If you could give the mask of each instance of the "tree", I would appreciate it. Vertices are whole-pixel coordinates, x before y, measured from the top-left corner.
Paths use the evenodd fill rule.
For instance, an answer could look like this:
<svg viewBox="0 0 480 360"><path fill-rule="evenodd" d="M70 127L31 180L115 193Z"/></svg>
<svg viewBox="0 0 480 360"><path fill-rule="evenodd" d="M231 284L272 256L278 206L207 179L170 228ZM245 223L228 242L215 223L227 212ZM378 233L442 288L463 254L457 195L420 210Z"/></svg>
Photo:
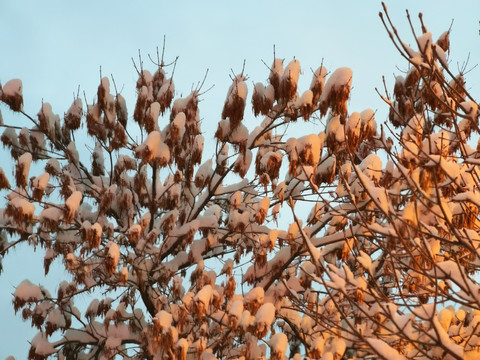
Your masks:
<svg viewBox="0 0 480 360"><path fill-rule="evenodd" d="M128 115L125 99L116 91L112 94L109 78L101 78L96 103L84 107L78 96L62 119L44 102L36 118L23 112L22 81L10 80L0 90L0 100L13 111L20 112L31 122L31 127L18 128L7 123L1 139L15 160L15 178L10 179L0 170L0 187L6 195L6 207L2 210L0 256L21 243L28 243L44 254L46 274L53 261L62 262L70 277L60 283L56 294L25 279L13 293L13 308L40 330L31 342L29 359L42 359L54 354L67 359L93 359L120 356L136 358L274 358L306 356L325 359L360 358L411 359L472 359L479 356L480 286L476 278L479 263L479 186L478 105L469 93L462 73L455 75L448 64L449 30L435 41L420 17L421 33L417 34L410 20L415 46L411 47L401 40L385 8L380 16L395 47L410 66L405 75L397 77L392 94L386 89L381 95L390 110L386 125L377 127L373 111L351 112L347 108L353 74L349 68L340 68L329 74L322 64L314 73L310 88L299 95L300 62L295 59L286 65L274 56L267 84L256 83L251 98L254 115L264 120L251 131L242 123L248 99L245 73L233 76L215 136L215 152L201 159L205 141L200 128L199 105L201 86L183 98L175 98L173 72L160 58L153 75L139 64L138 95L132 119ZM287 129L302 121L325 121L325 132L288 137ZM93 299L86 310L75 307L75 298L88 295ZM77 150L85 143L93 149L89 155ZM82 138L82 123L90 138ZM242 272L241 285L234 275Z"/></svg>

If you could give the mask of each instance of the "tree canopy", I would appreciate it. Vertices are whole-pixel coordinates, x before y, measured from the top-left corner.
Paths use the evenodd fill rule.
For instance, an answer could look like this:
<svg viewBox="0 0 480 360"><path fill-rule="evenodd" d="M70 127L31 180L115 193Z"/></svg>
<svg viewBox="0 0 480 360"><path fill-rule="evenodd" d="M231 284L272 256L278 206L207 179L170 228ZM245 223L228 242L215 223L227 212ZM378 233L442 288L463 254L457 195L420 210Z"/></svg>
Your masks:
<svg viewBox="0 0 480 360"><path fill-rule="evenodd" d="M128 111L125 99L106 76L101 79L94 104L84 103L78 95L62 117L54 113L50 104L44 101L36 117L23 112L22 82L16 78L0 86L0 99L6 109L24 114L30 126L18 127L5 115L1 140L14 160L14 177L0 168L0 188L6 200L0 211L0 259L22 242L30 244L43 259L46 275L54 261L63 264L66 272L55 293L25 279L13 292L13 307L39 331L30 344L29 358L102 359L118 358L159 359L276 359L305 357L327 359L381 358L386 359L477 359L480 355L480 286L477 274L480 262L478 104L468 90L463 72L455 73L449 65L449 30L435 38L420 18L418 31L411 20L413 46L402 39L385 9L379 16L396 50L408 65L408 71L396 77L395 88L378 91L389 110L388 118L379 120L371 109L348 109L353 73L346 67L329 71L322 64L314 71L309 89L299 89L300 60L287 62L274 56L266 83L258 82L250 90L244 71L233 76L215 133L213 152L207 154L199 108L203 83L184 97L177 96L174 83L175 67L159 57L152 72L138 64L137 98L133 113ZM324 124L321 132L293 134L297 122ZM259 125L251 130L244 125L250 104ZM92 298L86 309L78 308L75 299Z"/></svg>

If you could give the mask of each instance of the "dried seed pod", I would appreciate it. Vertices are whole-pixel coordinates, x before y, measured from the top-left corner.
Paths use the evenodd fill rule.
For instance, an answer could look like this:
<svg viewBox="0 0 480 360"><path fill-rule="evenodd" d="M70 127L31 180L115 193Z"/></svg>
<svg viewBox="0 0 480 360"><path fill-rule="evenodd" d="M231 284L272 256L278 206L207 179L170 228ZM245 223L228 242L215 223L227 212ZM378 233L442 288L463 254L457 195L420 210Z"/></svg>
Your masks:
<svg viewBox="0 0 480 360"><path fill-rule="evenodd" d="M336 154L343 147L345 143L345 129L341 122L340 116L334 116L328 121L326 131L326 143L327 147L332 154Z"/></svg>
<svg viewBox="0 0 480 360"><path fill-rule="evenodd" d="M375 114L373 110L371 109L366 109L360 113L361 121L361 133L362 138L370 140L377 134L377 125L375 119Z"/></svg>
<svg viewBox="0 0 480 360"><path fill-rule="evenodd" d="M410 96L414 95L415 92L417 87L418 87L418 83L420 79L420 73L416 67L412 67L408 72L405 79L405 88L407 92L408 95Z"/></svg>
<svg viewBox="0 0 480 360"><path fill-rule="evenodd" d="M126 102L124 98L121 94L117 94L116 97L115 107L116 107L117 120L121 123L124 128L126 128L127 124L128 114L126 104Z"/></svg>
<svg viewBox="0 0 480 360"><path fill-rule="evenodd" d="M311 92L312 90L313 96L312 102L315 106L317 104L323 91L325 83L326 76L327 74L327 70L324 66L320 66L314 73L312 79L310 87Z"/></svg>
<svg viewBox="0 0 480 360"><path fill-rule="evenodd" d="M22 83L20 79L14 79L7 82L0 90L0 100L7 104L11 110L16 111L21 111L23 106Z"/></svg>
<svg viewBox="0 0 480 360"><path fill-rule="evenodd" d="M361 115L357 112L353 112L349 117L346 122L345 129L345 134L347 138L346 141L346 145L349 152L353 154L357 149L360 143L361 139L361 134L362 124Z"/></svg>
<svg viewBox="0 0 480 360"><path fill-rule="evenodd" d="M165 81L159 90L156 97L157 101L160 105L160 112L163 114L167 108L170 108L171 103L173 99L175 90L174 84L172 79L167 79L169 80Z"/></svg>
<svg viewBox="0 0 480 360"><path fill-rule="evenodd" d="M233 170L234 172L239 174L241 178L244 178L251 164L252 158L252 152L250 149L246 149L245 153L240 153L234 164L234 168Z"/></svg>
<svg viewBox="0 0 480 360"><path fill-rule="evenodd" d="M117 244L111 241L110 241L105 248L105 260L104 264L107 272L111 274L112 274L116 272L116 268L118 264L120 255L120 250Z"/></svg>
<svg viewBox="0 0 480 360"><path fill-rule="evenodd" d="M87 105L87 117L86 115L87 130L89 135L96 137L104 142L106 139L106 130L103 124L103 120L101 114L101 107L99 104Z"/></svg>
<svg viewBox="0 0 480 360"><path fill-rule="evenodd" d="M331 75L327 81L323 92L320 98L320 112L322 116L326 115L328 108L330 108L333 114L342 116L340 118L345 118L347 111L347 102L349 98L352 81L352 69L345 67L343 67L338 69Z"/></svg>
<svg viewBox="0 0 480 360"><path fill-rule="evenodd" d="M125 132L124 127L120 122L117 122L115 126L113 136L110 142L110 145L113 150L117 150L123 147L127 144L127 136Z"/></svg>
<svg viewBox="0 0 480 360"><path fill-rule="evenodd" d="M157 102L153 102L146 111L145 122L144 121L145 130L149 133L155 130L158 130L158 119L160 112L161 105Z"/></svg>
<svg viewBox="0 0 480 360"><path fill-rule="evenodd" d="M254 91L252 95L252 103L253 111L255 116L259 116L258 115L263 107L263 98L264 88L263 84L259 82L260 83L256 83L254 87Z"/></svg>
<svg viewBox="0 0 480 360"><path fill-rule="evenodd" d="M28 177L31 164L32 160L32 156L30 153L26 152L18 158L18 161L16 165L16 171L15 173L16 183L18 187L26 187L28 182Z"/></svg>
<svg viewBox="0 0 480 360"><path fill-rule="evenodd" d="M5 174L3 169L0 166L0 190L6 189L10 188L10 184Z"/></svg>
<svg viewBox="0 0 480 360"><path fill-rule="evenodd" d="M157 98L158 93L160 89L164 83L165 77L165 73L162 67L159 67L157 71L154 73L152 81L153 88L153 92L154 98Z"/></svg>
<svg viewBox="0 0 480 360"><path fill-rule="evenodd" d="M319 165L318 165L316 173L314 179L315 184L319 186L320 184L325 183L331 184L335 178L336 170L336 158L334 154L331 155L323 159Z"/></svg>
<svg viewBox="0 0 480 360"><path fill-rule="evenodd" d="M222 119L230 119L230 125L232 131L239 125L241 120L243 119L247 93L247 88L244 76L241 74L235 77L232 84L229 89L222 113Z"/></svg>
<svg viewBox="0 0 480 360"><path fill-rule="evenodd" d="M297 92L298 81L301 69L300 64L298 60L294 59L289 63L285 69L281 78L280 89L280 98L282 98L286 101L289 101L293 99Z"/></svg>
<svg viewBox="0 0 480 360"><path fill-rule="evenodd" d="M302 95L297 101L295 105L295 107L299 109L300 113L305 121L308 121L310 117L313 112L313 92L310 90L306 90Z"/></svg>
<svg viewBox="0 0 480 360"><path fill-rule="evenodd" d="M447 52L449 51L450 43L449 37L450 33L450 31L445 31L445 32L441 34L439 38L437 40L437 45L441 47L445 52Z"/></svg>
<svg viewBox="0 0 480 360"><path fill-rule="evenodd" d="M33 189L33 198L37 201L41 201L42 198L44 194L45 190L48 185L50 175L46 172L39 176L32 179L31 181L31 185Z"/></svg>
<svg viewBox="0 0 480 360"><path fill-rule="evenodd" d="M275 58L270 71L269 80L270 84L273 86L274 92L274 98L278 101L280 97L280 81L282 77L284 72L283 69L283 61L285 60L281 59Z"/></svg>
<svg viewBox="0 0 480 360"><path fill-rule="evenodd" d="M102 109L105 109L108 100L108 96L110 93L110 85L109 80L107 77L103 77L99 86L98 85L97 94L97 100L100 105L101 105Z"/></svg>
<svg viewBox="0 0 480 360"><path fill-rule="evenodd" d="M148 90L146 86L143 86L139 91L137 98L137 100L134 112L134 119L141 127L143 124L146 110L148 106L147 102L148 98Z"/></svg>
<svg viewBox="0 0 480 360"><path fill-rule="evenodd" d="M393 93L396 99L398 99L406 95L405 80L406 79L402 76L397 76L396 79Z"/></svg>
<svg viewBox="0 0 480 360"><path fill-rule="evenodd" d="M74 191L67 199L65 203L64 221L68 224L72 222L74 218L78 211L78 209L82 200L82 193L79 191Z"/></svg>
<svg viewBox="0 0 480 360"><path fill-rule="evenodd" d="M66 127L70 130L75 130L79 128L81 123L81 119L83 115L82 105L82 101L80 98L76 98L65 115L64 118L64 122Z"/></svg>

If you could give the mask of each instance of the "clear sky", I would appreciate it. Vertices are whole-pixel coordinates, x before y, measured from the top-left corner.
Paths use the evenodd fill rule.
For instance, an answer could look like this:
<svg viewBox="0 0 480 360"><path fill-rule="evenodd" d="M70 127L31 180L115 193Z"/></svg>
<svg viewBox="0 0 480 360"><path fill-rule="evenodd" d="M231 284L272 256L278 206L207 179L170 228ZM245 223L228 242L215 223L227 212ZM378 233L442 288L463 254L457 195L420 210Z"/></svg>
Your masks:
<svg viewBox="0 0 480 360"><path fill-rule="evenodd" d="M310 84L311 68L316 69L322 62L330 72L345 65L353 69L353 91L349 109L357 112L370 107L377 111L377 124L384 122L388 109L375 93L375 87L382 89L382 75L386 77L391 90L394 75L406 69L406 64L391 44L378 16L381 6L380 1L160 1L130 1L0 0L0 80L2 84L15 77L23 80L25 111L34 116L39 111L42 101L51 103L54 111L61 115L68 109L79 86L91 103L99 83L99 67L104 76L113 75L133 114L136 74L131 58L138 58L138 50L143 54L144 68L154 71L156 67L148 60L147 53L154 55L157 46L161 47L166 35L166 62L180 56L174 78L177 94L188 94L193 86L203 79L205 72L209 68L205 88L215 85L213 89L203 95L200 112L207 141L215 130L230 81L231 68L238 74L246 60L245 72L249 77L250 95L254 82L267 80L268 70L262 62L272 63L274 43L277 55L289 61L295 56L301 62L304 76L300 83L301 92ZM479 34L480 2L443 0L427 1L392 1L386 1L389 11L405 41L413 42L404 11L409 9L416 24L418 11L423 11L425 22L435 39L453 23L450 60L454 70L460 68L470 53L469 69L480 62L480 38ZM56 293L55 284L64 273L58 271L43 281L43 255L34 256L25 248L20 248L4 261L4 272L0 277L0 359L13 354L19 359L25 359L29 347L27 342L35 333L27 323L23 323L19 314L14 317L11 303L14 287L27 277L35 283L47 283L51 292ZM475 69L466 76L473 94L480 94L480 69ZM14 115L4 106L0 106L5 122L16 121L21 127L29 124L23 119ZM10 163L1 160L0 164L9 172ZM250 124L254 123L252 112L246 111Z"/></svg>

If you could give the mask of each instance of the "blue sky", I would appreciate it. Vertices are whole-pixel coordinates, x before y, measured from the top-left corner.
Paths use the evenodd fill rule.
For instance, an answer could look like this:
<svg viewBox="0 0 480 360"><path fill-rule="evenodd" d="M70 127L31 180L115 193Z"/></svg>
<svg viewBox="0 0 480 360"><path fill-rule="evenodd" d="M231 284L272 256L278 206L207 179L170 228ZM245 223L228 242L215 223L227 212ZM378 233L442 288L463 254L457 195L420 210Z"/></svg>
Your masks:
<svg viewBox="0 0 480 360"><path fill-rule="evenodd" d="M388 110L375 92L375 87L382 88L382 75L392 86L393 76L406 68L406 64L391 44L378 16L381 6L379 1L236 1L140 1L42 1L0 0L0 80L2 84L13 78L23 79L25 111L34 116L43 102L51 102L54 112L62 114L67 110L79 85L90 103L94 97L99 81L100 65L104 76L113 75L133 114L136 74L131 58L137 59L139 49L143 55L145 68L154 71L156 67L148 60L147 53L154 54L157 46L161 48L164 34L166 38L166 62L179 57L174 79L177 94L188 94L193 86L203 79L207 67L210 71L204 88L216 85L203 96L201 107L202 126L208 140L215 130L230 81L230 68L239 73L245 59L251 94L253 82L266 81L269 72L261 60L271 64L274 43L277 55L289 61L295 56L302 65L301 92L311 82L311 68L316 69L323 62L329 71L347 65L353 69L353 91L349 107L351 111L361 111L367 108L377 109L377 123L383 123ZM451 64L455 71L470 54L470 67L480 62L480 38L479 34L480 3L476 1L450 2L452 1L386 1L389 11L405 41L410 44L412 40L404 9L409 9L416 24L418 11L423 11L425 22L435 39L454 22L451 37ZM28 277L35 283L43 282L42 256L33 256L26 247L9 254L4 263L4 272L0 277L0 359L13 354L19 359L27 358L28 341L34 333L29 324L21 321L20 315L14 316L11 301L15 285ZM475 69L466 76L472 93L479 94L479 70ZM5 122L13 121L24 127L29 123L14 115L4 106L0 106ZM64 273L56 272L47 281L50 292L56 292L55 283ZM247 110L249 125L257 122ZM9 172L10 163L3 160L0 164Z"/></svg>

